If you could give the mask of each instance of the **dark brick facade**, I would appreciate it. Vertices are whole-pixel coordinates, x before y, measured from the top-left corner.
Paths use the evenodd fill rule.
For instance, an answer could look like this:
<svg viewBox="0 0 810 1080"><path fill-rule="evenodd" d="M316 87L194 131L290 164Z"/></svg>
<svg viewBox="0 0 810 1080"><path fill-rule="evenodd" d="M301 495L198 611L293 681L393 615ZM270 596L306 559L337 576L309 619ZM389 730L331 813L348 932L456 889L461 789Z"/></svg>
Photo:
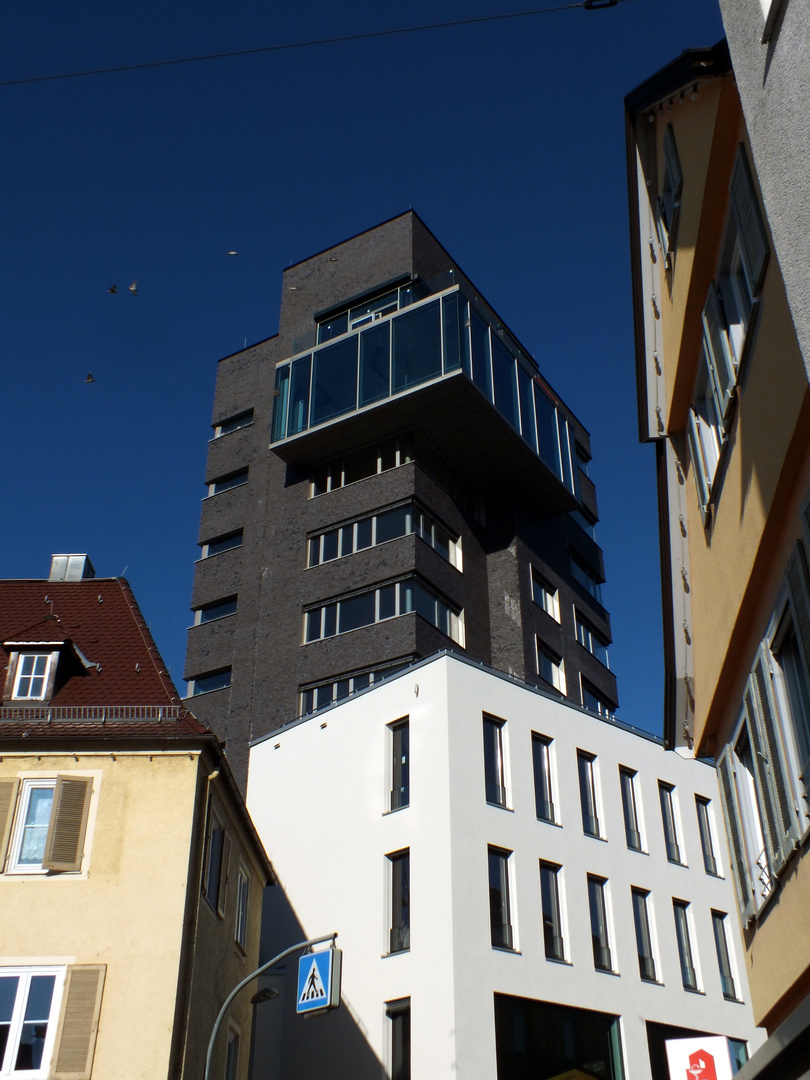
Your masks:
<svg viewBox="0 0 810 1080"><path fill-rule="evenodd" d="M271 448L275 366L315 344L316 316L394 282L414 280L461 284L495 326L501 322L415 214L409 212L284 271L279 334L219 363L212 424L253 408L254 423L211 440L205 482L248 467L248 483L203 500L199 544L242 528L242 546L200 560L196 566L192 608L238 595L237 613L190 629L185 674L189 680L230 667L231 686L194 697L194 712L220 736L240 784L245 784L249 741L290 721L300 713L300 689L399 660L405 662L449 647L534 684L546 685L537 673L536 637L564 661L568 698L579 703L581 673L610 707L617 703L615 677L576 640L574 607L607 642L611 639L608 614L570 575L572 549L601 577L601 550L566 511L577 504L559 483L550 484L517 435L485 400L448 395L443 387L427 387L410 413L384 401L361 415L334 421L292 451ZM465 650L420 615L412 613L304 645L303 618L306 608L412 574L464 615ZM413 499L462 542L463 573L421 539L411 534L308 569L306 538L323 530ZM412 440L415 460L312 498L312 472L342 453L401 433ZM559 591L560 623L532 601L531 566ZM453 486L426 461L438 457L477 497L483 513L474 514L448 490ZM579 509L594 521L597 503L592 483L582 475ZM585 458L590 456L588 434L560 402ZM442 454L428 453L428 423L443 431ZM485 410L473 429L465 412L467 401Z"/></svg>

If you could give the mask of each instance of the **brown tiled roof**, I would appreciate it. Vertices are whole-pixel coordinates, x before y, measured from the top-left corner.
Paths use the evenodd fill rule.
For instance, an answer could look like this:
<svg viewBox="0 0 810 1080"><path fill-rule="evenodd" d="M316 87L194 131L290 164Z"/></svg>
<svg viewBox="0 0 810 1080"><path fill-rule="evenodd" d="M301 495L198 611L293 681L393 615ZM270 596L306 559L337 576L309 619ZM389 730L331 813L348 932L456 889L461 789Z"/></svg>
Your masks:
<svg viewBox="0 0 810 1080"><path fill-rule="evenodd" d="M0 580L0 686L5 686L9 656L25 644L62 643L53 697L48 703L4 703L0 711L0 737L41 734L100 735L102 731L125 738L159 734L164 737L206 733L206 729L183 706L126 579L121 578L95 578L78 581Z"/></svg>

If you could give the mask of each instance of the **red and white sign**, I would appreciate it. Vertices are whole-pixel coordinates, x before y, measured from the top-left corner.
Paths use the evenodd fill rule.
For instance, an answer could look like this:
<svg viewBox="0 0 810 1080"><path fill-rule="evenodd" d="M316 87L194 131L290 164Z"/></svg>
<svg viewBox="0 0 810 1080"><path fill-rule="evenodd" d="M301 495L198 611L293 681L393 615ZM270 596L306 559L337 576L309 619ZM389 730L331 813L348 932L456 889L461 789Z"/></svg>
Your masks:
<svg viewBox="0 0 810 1080"><path fill-rule="evenodd" d="M665 1041L670 1080L732 1080L732 1063L728 1040L720 1036L708 1036L703 1038L696 1038L669 1040Z"/></svg>

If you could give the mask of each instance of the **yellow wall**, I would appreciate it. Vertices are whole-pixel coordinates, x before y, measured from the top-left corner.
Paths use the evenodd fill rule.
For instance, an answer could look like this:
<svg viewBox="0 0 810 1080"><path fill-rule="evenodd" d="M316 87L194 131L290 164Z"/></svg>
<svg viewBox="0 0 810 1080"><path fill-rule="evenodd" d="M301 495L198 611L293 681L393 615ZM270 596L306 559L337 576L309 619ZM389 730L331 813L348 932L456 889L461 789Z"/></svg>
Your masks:
<svg viewBox="0 0 810 1080"><path fill-rule="evenodd" d="M222 799L234 841L232 881L225 918L220 918L199 895L208 769L197 751L184 753L43 755L1 754L0 779L22 776L53 776L72 772L95 777L82 870L79 874L0 875L0 966L103 963L107 967L93 1068L93 1080L153 1080L168 1076L178 1000L187 1002L178 1023L183 1076L202 1078L206 1046L217 1011L232 987L257 965L260 905L263 880L255 859L244 855L247 848L227 796ZM236 860L241 852L251 874L249 934L245 953L235 943ZM247 1076L250 1010L248 989L237 1003L234 1015L241 1028L240 1077ZM225 1044L220 1040L216 1075L222 1076ZM188 898L190 906L185 962L183 952Z"/></svg>

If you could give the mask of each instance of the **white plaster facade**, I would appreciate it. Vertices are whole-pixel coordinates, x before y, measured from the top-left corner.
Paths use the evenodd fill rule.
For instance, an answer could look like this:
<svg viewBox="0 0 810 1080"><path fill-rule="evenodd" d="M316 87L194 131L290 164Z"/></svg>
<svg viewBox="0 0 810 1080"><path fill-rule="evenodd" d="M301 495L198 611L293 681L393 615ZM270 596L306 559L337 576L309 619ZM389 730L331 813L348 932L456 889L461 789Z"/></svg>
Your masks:
<svg viewBox="0 0 810 1080"><path fill-rule="evenodd" d="M617 1015L625 1080L647 1080L651 1075L645 1020L748 1040L751 1052L761 1041L748 1004L731 879L705 873L694 796L708 797L714 820L714 846L722 874L728 865L714 768L664 750L658 742L451 654L442 653L342 703L274 732L251 747L247 804L293 912L266 919L262 955L267 959L296 940L337 930L343 953L343 1007L327 1017L305 1020L294 1016L294 985L284 1001L261 1006L255 1075L292 1079L319 1076L328 1060L330 1077L387 1077L391 1051L386 1002L411 999L411 1076L416 1080L492 1080L497 1074L493 994L507 994ZM491 945L487 852L490 845L511 853L509 864L513 952ZM410 851L410 949L389 955L390 852ZM545 958L538 860L558 864L565 963ZM608 922L613 973L595 971L586 880L588 873L607 880ZM501 719L507 808L486 803L484 777L483 713ZM531 733L550 740L556 825L537 820ZM389 812L392 777L391 723L409 718L409 805ZM641 981L630 888L647 890L657 982ZM690 903L691 939L700 993L684 990L674 924L673 897ZM584 835L576 751L593 755L601 839ZM739 1003L723 997L712 927L711 911L729 912L727 937ZM627 849L618 766L634 770L643 853ZM676 825L683 866L666 859L658 780L673 786Z"/></svg>

